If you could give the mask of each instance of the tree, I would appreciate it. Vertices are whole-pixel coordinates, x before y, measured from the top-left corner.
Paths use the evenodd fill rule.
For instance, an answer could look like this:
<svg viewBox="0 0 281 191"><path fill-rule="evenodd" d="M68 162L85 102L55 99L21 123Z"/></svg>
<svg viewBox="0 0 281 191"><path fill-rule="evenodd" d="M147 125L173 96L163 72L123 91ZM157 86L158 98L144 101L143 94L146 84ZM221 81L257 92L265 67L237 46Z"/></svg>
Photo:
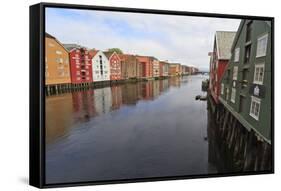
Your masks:
<svg viewBox="0 0 281 191"><path fill-rule="evenodd" d="M123 54L123 51L121 49L117 48L110 48L109 47L108 52L116 52L118 54Z"/></svg>

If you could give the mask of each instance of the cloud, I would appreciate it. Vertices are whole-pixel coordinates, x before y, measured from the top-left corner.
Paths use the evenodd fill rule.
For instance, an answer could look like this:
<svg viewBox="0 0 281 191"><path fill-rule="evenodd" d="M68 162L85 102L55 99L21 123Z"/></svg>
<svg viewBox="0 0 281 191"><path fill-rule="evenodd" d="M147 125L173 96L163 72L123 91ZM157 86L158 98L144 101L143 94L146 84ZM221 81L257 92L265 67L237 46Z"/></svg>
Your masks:
<svg viewBox="0 0 281 191"><path fill-rule="evenodd" d="M179 62L188 65L194 65L200 68L208 68L209 64L208 52L212 51L215 32L219 30L224 31L237 31L240 21L239 19L229 19L198 17L184 16L164 15L116 12L79 10L55 8L47 8L46 15L46 32L52 34L63 43L77 43L92 48L104 50L113 47L120 47L124 52L128 53L154 56L161 60L168 60L172 62Z"/></svg>

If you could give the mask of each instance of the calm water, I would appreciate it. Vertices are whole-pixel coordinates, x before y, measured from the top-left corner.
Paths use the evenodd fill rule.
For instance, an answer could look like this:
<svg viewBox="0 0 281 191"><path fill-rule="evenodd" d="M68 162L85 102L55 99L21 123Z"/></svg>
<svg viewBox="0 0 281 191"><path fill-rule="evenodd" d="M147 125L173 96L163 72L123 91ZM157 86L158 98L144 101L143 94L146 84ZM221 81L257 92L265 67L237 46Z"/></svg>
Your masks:
<svg viewBox="0 0 281 191"><path fill-rule="evenodd" d="M54 183L121 179L188 175L217 173L216 167L209 162L210 151L207 139L207 103L202 101L196 101L195 96L201 94L201 81L208 77L199 75L186 77L122 85L92 90L63 94L46 98L46 183Z"/></svg>

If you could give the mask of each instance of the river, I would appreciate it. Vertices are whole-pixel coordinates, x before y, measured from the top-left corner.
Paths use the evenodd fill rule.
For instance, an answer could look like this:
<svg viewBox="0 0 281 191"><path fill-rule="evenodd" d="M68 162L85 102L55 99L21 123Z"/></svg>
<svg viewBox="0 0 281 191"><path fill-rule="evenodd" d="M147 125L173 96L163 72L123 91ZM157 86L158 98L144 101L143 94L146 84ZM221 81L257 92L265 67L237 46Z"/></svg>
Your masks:
<svg viewBox="0 0 281 191"><path fill-rule="evenodd" d="M201 82L209 76L197 75L193 76L176 77L163 80L158 80L145 82L131 83L91 90L68 93L46 97L46 183L78 182L140 178L210 174L217 173L217 167L209 162L213 151L209 149L207 127L207 101L195 101L195 96L204 94L201 90Z"/></svg>

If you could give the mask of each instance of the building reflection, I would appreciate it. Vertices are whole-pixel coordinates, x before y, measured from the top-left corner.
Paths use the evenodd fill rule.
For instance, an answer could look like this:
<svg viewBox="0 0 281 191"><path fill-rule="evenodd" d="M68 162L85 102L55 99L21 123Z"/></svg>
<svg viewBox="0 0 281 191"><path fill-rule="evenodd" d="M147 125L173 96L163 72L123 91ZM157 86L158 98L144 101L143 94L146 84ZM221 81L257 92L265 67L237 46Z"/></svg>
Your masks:
<svg viewBox="0 0 281 191"><path fill-rule="evenodd" d="M110 112L112 104L112 97L111 88L109 87L104 87L106 88L95 89L94 92L94 101L97 114L100 115Z"/></svg>
<svg viewBox="0 0 281 191"><path fill-rule="evenodd" d="M180 78L177 77L168 79L151 81L134 83L129 83L101 88L75 92L53 96L48 96L46 99L46 139L47 143L55 140L61 136L67 134L71 127L75 127L75 123L83 122L87 122L96 117L101 116L113 110L120 109L124 105L136 105L139 100L148 101L158 98L162 94L168 90L170 86L180 87Z"/></svg>
<svg viewBox="0 0 281 191"><path fill-rule="evenodd" d="M147 81L149 82L143 83L141 85L141 92L142 96L141 96L143 100L153 100L153 85L152 81Z"/></svg>
<svg viewBox="0 0 281 191"><path fill-rule="evenodd" d="M120 86L114 85L116 86L112 86L111 88L112 102L111 109L114 110L115 110L120 108L122 104L122 91L121 86Z"/></svg>
<svg viewBox="0 0 281 191"><path fill-rule="evenodd" d="M77 121L82 121L86 122L89 121L90 118L96 116L97 114L96 108L94 102L95 104L95 94L94 90L87 90L87 91L80 92L82 91L72 93L72 100L74 115L74 119Z"/></svg>
<svg viewBox="0 0 281 191"><path fill-rule="evenodd" d="M168 81L168 86L171 87L171 86L174 87L180 87L181 82L181 78L179 77L171 77L173 78L169 78Z"/></svg>
<svg viewBox="0 0 281 191"><path fill-rule="evenodd" d="M72 95L70 94L63 94L61 95L51 96L46 99L46 113L45 117L46 117L45 123L46 127L46 143L52 142L53 141L62 136L67 134L67 133L71 127L72 121L73 108L72 105Z"/></svg>
<svg viewBox="0 0 281 191"><path fill-rule="evenodd" d="M121 86L122 92L122 102L123 104L132 105L136 105L137 102L140 98L138 94L139 94L138 88L139 87L135 84L128 83L130 84L126 84Z"/></svg>

